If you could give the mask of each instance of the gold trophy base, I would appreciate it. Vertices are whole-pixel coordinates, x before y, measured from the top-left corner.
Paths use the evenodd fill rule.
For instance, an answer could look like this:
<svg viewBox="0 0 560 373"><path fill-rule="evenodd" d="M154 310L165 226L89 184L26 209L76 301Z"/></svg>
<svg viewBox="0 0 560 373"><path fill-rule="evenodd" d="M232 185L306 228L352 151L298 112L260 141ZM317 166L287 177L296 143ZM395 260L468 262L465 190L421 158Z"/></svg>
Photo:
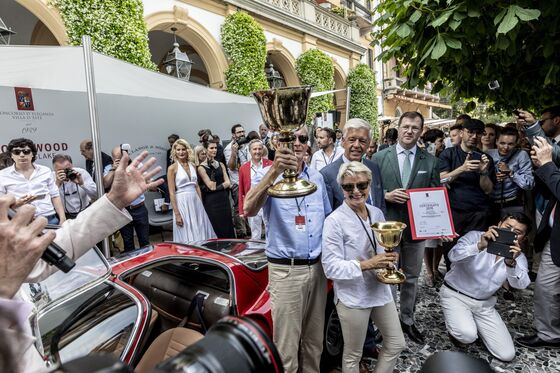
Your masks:
<svg viewBox="0 0 560 373"><path fill-rule="evenodd" d="M288 178L284 178L272 186L268 188L267 192L269 196L276 198L292 198L303 197L309 195L313 193L317 190L317 186L313 183L309 181L304 179Z"/></svg>
<svg viewBox="0 0 560 373"><path fill-rule="evenodd" d="M376 273L376 276L378 280L379 281L386 284L391 284L391 285L404 283L406 279L406 277L402 272L394 270L395 269L386 269L380 271Z"/></svg>

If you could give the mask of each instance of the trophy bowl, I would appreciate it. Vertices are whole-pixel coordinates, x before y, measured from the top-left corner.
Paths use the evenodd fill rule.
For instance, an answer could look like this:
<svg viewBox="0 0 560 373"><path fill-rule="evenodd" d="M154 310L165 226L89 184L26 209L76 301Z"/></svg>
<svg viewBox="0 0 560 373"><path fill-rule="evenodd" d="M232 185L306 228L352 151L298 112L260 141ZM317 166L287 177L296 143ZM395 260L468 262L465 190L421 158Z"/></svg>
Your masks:
<svg viewBox="0 0 560 373"><path fill-rule="evenodd" d="M253 96L257 103L265 125L271 130L279 133L279 146L288 148L292 150L295 139L294 132L298 130L305 123L311 91L311 86L302 86L300 87L287 87L253 92ZM268 189L268 195L272 197L281 198L291 198L302 197L311 194L317 190L317 186L308 180L298 179L298 172L291 170L285 170L283 174L283 179L279 181Z"/></svg>
<svg viewBox="0 0 560 373"><path fill-rule="evenodd" d="M407 225L401 222L391 221L385 222L377 222L371 225L371 228L377 240L384 248L387 253L392 252L399 244L401 240L403 232ZM383 270L378 271L376 275L379 281L386 284L400 284L405 281L406 277L402 272L398 271L394 268L388 268Z"/></svg>

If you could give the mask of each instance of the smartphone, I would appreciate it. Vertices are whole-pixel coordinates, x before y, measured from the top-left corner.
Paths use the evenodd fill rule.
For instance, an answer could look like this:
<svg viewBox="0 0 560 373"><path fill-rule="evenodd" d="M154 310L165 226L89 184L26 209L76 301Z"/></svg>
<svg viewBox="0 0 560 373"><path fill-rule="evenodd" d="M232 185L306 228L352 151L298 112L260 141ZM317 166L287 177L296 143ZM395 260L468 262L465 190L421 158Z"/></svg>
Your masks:
<svg viewBox="0 0 560 373"><path fill-rule="evenodd" d="M518 117L520 116L520 111L516 109L514 111L513 109L513 114Z"/></svg>
<svg viewBox="0 0 560 373"><path fill-rule="evenodd" d="M128 154L131 148L130 144L122 144L120 145L121 153L126 151Z"/></svg>
<svg viewBox="0 0 560 373"><path fill-rule="evenodd" d="M487 252L496 255L508 258L513 258L513 253L510 252L510 246L512 246L517 238L517 235L512 231L508 229L502 228L496 228L498 235L496 238L496 241L490 241L487 248Z"/></svg>
<svg viewBox="0 0 560 373"><path fill-rule="evenodd" d="M470 154L470 160L479 160L479 162L482 158L482 153L475 151L472 152L468 154Z"/></svg>
<svg viewBox="0 0 560 373"><path fill-rule="evenodd" d="M48 195L46 194L37 194L39 195L35 195L31 196L33 197L32 201L45 198Z"/></svg>

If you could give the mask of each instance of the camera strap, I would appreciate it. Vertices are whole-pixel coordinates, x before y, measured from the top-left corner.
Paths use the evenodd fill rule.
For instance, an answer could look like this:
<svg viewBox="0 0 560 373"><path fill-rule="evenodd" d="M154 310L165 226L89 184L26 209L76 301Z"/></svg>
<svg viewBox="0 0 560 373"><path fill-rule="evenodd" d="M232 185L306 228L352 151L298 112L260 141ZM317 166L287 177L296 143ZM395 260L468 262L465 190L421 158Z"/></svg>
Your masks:
<svg viewBox="0 0 560 373"><path fill-rule="evenodd" d="M200 324L199 324L203 334L206 334L207 330L203 317L205 295L201 293L197 293L192 299L186 314L185 318L179 323L178 327L184 327L188 324L194 324L192 318L194 312L196 311L196 315L198 319Z"/></svg>

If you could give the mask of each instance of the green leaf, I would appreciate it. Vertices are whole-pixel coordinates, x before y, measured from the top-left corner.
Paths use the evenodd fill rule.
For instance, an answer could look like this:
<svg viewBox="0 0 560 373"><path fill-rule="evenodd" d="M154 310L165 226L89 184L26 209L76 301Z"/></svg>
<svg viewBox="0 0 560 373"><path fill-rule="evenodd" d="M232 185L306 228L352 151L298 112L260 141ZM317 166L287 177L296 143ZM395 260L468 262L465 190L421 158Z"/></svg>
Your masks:
<svg viewBox="0 0 560 373"><path fill-rule="evenodd" d="M477 18L481 16L481 14L479 10L477 9L469 9L467 15L472 18Z"/></svg>
<svg viewBox="0 0 560 373"><path fill-rule="evenodd" d="M421 18L422 12L419 10L415 10L415 11L411 16L409 20L410 22L414 24L415 23Z"/></svg>
<svg viewBox="0 0 560 373"><path fill-rule="evenodd" d="M498 25L501 22L505 15L508 9L506 8L504 8L494 19L494 25Z"/></svg>
<svg viewBox="0 0 560 373"><path fill-rule="evenodd" d="M445 37L445 42L447 46L453 49L460 49L462 48L462 44L460 40L450 37Z"/></svg>
<svg viewBox="0 0 560 373"><path fill-rule="evenodd" d="M438 38L437 42L432 51L431 56L432 59L437 60L441 57L446 53L447 49L446 43L442 37L438 37Z"/></svg>
<svg viewBox="0 0 560 373"><path fill-rule="evenodd" d="M560 65L551 65L547 73L544 82L544 86L557 83L557 75L560 69Z"/></svg>
<svg viewBox="0 0 560 373"><path fill-rule="evenodd" d="M522 21L529 21L534 20L540 17L541 13L539 10L535 9L525 9L520 7L516 7L515 12L516 16Z"/></svg>
<svg viewBox="0 0 560 373"><path fill-rule="evenodd" d="M448 25L451 29L455 31L461 24L462 22L459 20L452 19L448 24Z"/></svg>
<svg viewBox="0 0 560 373"><path fill-rule="evenodd" d="M397 31L396 32L399 37L404 38L408 37L411 33L412 29L411 28L408 24L404 23L397 29Z"/></svg>
<svg viewBox="0 0 560 373"><path fill-rule="evenodd" d="M499 26L497 31L497 35L500 34L506 34L510 31L517 25L519 20L518 19L515 15L515 8L514 6L510 6L507 12Z"/></svg>
<svg viewBox="0 0 560 373"><path fill-rule="evenodd" d="M454 12L450 11L443 12L440 16L430 23L431 26L435 28L439 27L440 26L446 22L452 14Z"/></svg>

